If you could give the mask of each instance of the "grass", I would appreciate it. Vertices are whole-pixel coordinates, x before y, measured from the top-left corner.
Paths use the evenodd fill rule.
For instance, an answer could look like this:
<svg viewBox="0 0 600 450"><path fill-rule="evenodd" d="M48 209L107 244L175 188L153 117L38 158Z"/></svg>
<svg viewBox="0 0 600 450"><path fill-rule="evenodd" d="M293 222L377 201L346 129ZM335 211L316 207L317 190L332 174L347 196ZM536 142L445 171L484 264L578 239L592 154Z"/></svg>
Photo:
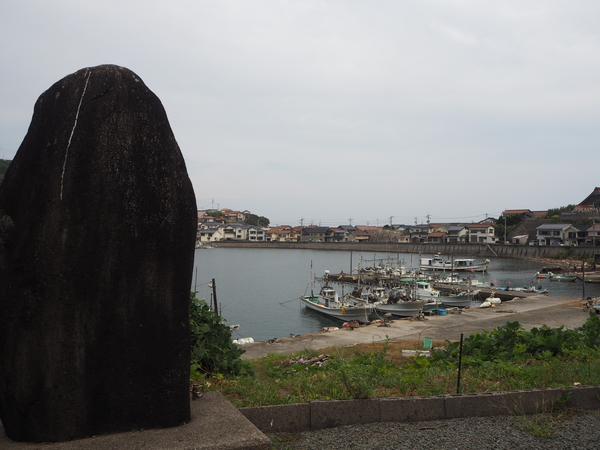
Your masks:
<svg viewBox="0 0 600 450"><path fill-rule="evenodd" d="M402 349L422 347L422 342L403 342L360 344L347 347L334 347L317 352L309 350L293 355L270 355L250 362L255 373L255 377L238 377L234 378L216 377L200 380L206 391L219 390L235 407L260 406L308 402L314 400L395 397L408 396L427 396L456 393L457 383L457 366L429 360L423 357L402 357ZM546 360L530 359L515 361L498 361L474 367L463 365L460 384L462 393L471 393L572 386L576 383L583 385L600 384L600 350L590 350L574 355ZM315 357L324 354L331 356L323 367L309 367L293 362L296 356ZM435 347L445 344L441 341L433 343Z"/></svg>
<svg viewBox="0 0 600 450"><path fill-rule="evenodd" d="M566 404L571 395L567 394L557 401L550 404L546 405L543 412L532 415L516 415L512 417L513 423L517 428L534 436L544 439L550 439L555 437L559 431L564 421L571 419L575 415L582 413L579 409L566 407Z"/></svg>

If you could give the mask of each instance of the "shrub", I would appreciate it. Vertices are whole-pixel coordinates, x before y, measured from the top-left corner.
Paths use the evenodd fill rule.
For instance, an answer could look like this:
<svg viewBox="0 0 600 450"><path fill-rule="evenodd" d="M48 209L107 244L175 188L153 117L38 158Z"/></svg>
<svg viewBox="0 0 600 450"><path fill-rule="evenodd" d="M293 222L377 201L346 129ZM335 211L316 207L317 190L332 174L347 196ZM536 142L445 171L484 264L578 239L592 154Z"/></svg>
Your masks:
<svg viewBox="0 0 600 450"><path fill-rule="evenodd" d="M224 324L225 320L216 313L211 310L205 301L196 298L196 293L192 292L190 296L191 367L192 377L200 375L209 376L220 374L228 376L251 375L252 371L249 364L240 359L244 351L232 342L230 327Z"/></svg>

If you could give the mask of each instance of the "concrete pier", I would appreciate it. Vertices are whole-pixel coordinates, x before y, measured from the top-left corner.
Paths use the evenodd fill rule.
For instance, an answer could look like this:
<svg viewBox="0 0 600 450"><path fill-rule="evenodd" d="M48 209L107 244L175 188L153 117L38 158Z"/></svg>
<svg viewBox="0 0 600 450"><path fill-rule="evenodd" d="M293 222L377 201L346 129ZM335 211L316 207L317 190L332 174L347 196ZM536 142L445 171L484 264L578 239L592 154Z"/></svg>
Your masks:
<svg viewBox="0 0 600 450"><path fill-rule="evenodd" d="M437 340L459 340L461 333L465 336L485 330L491 330L508 322L518 321L526 330L544 325L555 327L563 326L573 329L581 326L589 316L589 312L584 311L581 307L581 300L573 297L518 293L519 297L514 296L512 300L504 301L496 307L463 309L460 313L437 316L426 316L424 320L397 319L387 327L372 324L352 329L341 327L337 331L321 332L279 339L274 342L257 342L242 346L246 351L241 358L248 359L263 357L270 353L279 354L288 354L308 349L316 350L334 346L346 346L358 343L384 342L388 336L390 340L422 340L425 336Z"/></svg>

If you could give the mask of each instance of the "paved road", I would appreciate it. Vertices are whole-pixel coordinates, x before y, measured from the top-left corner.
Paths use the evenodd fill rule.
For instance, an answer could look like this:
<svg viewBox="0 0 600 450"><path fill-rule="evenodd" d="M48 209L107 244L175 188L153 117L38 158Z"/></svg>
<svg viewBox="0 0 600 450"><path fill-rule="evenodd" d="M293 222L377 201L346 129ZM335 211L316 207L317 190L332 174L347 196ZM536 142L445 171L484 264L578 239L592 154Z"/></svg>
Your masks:
<svg viewBox="0 0 600 450"><path fill-rule="evenodd" d="M330 332L323 332L279 339L275 343L257 342L242 346L246 351L242 357L248 359L264 357L269 353L288 354L308 349L317 350L323 348L381 341L385 340L387 335L392 340L422 340L425 336L437 340L459 340L461 333L466 337L472 333L484 330L491 330L508 322L517 321L527 329L545 324L551 327L575 328L581 326L590 314L582 310L578 298L570 297L542 295L532 295L527 297L506 301L494 308L471 308L463 310L460 314L449 314L445 316L431 316L422 321L402 319L396 320L387 327L381 327L374 324L353 329L343 328Z"/></svg>

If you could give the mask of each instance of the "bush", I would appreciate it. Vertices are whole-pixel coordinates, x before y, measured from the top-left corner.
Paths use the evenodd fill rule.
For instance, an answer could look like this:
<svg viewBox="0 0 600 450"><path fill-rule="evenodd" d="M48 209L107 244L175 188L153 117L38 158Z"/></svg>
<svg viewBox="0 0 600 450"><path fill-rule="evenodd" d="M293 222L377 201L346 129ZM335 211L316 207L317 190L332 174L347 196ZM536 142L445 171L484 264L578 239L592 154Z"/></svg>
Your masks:
<svg viewBox="0 0 600 450"><path fill-rule="evenodd" d="M241 356L245 351L232 342L230 328L224 324L225 320L216 313L211 310L205 301L196 298L196 293L192 292L190 296L190 322L191 344L191 376L209 376L220 374L227 376L251 375L252 371L249 364L241 360Z"/></svg>
<svg viewBox="0 0 600 450"><path fill-rule="evenodd" d="M463 341L463 363L469 365L484 365L490 362L520 360L530 358L545 360L563 356L576 355L586 348L595 349L600 346L600 318L594 313L590 313L590 317L586 321L583 326L575 330L563 329L565 327L551 328L544 325L539 328L534 327L529 331L524 331L523 327L517 322L509 322L491 331L485 331L481 333L473 333ZM460 342L449 342L445 349L436 350L433 355L434 360L447 362L453 364L458 361Z"/></svg>

